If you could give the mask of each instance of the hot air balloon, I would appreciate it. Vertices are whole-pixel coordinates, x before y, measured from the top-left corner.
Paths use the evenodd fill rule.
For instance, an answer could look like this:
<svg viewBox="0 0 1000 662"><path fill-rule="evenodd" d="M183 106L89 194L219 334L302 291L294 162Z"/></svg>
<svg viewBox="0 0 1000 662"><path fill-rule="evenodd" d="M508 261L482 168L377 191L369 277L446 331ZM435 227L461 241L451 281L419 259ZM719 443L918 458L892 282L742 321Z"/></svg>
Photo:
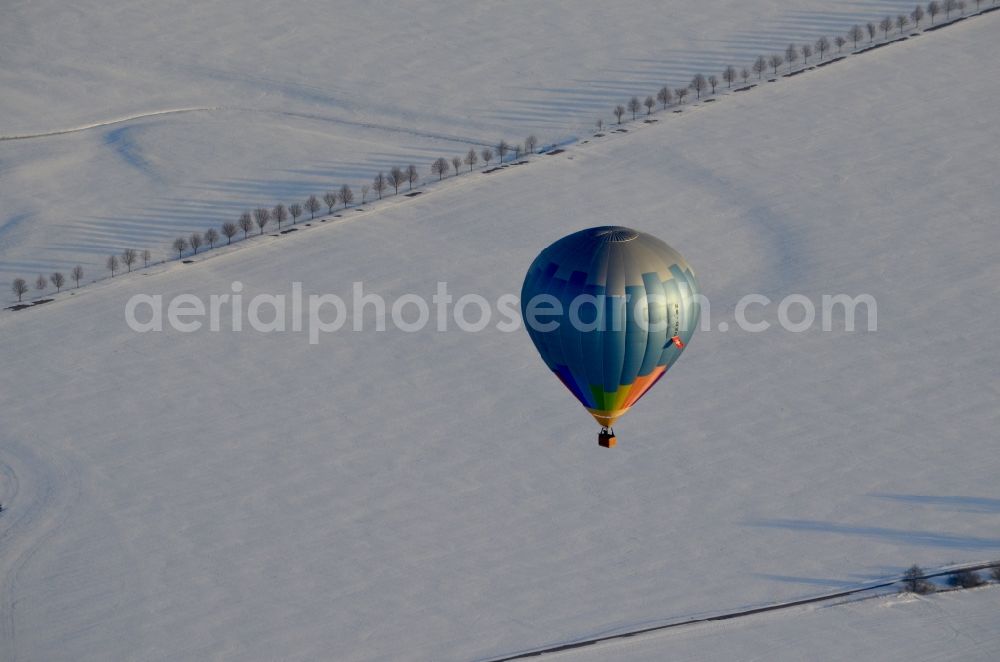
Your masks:
<svg viewBox="0 0 1000 662"><path fill-rule="evenodd" d="M692 270L680 254L658 238L625 227L607 226L584 229L567 236L545 248L529 267L521 290L521 312L530 337L545 363L602 427L598 443L609 448L617 444L612 425L659 381L684 350L696 328L700 313L697 284Z"/></svg>

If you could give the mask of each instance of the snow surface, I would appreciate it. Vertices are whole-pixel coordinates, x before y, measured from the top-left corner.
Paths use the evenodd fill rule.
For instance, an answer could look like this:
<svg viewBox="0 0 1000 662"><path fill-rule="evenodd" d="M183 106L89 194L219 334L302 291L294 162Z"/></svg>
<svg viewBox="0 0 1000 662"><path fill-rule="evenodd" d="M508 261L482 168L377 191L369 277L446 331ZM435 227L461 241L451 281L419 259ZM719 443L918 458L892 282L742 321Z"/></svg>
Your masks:
<svg viewBox="0 0 1000 662"><path fill-rule="evenodd" d="M965 662L995 660L999 636L996 613L1000 603L1000 591L992 587L977 590L920 597L910 595L800 610L792 614L773 615L692 627L630 641L611 642L589 649L554 655L547 659L583 662L614 659L621 662L660 661L666 659L692 660L748 660L795 661L809 659L864 660L873 662L906 660L910 662L954 660Z"/></svg>
<svg viewBox="0 0 1000 662"><path fill-rule="evenodd" d="M84 265L87 282L104 274L104 257L128 247L152 250L157 260L169 256L172 239L235 219L244 209L298 201L346 183L356 187L394 165L415 163L425 175L432 158L465 153L472 142L520 141L533 132L546 143L587 133L599 115L610 120L612 107L635 94L652 95L662 84L685 85L696 71L717 72L729 64L748 64L757 54L844 31L850 25L911 9L912 0L753 0L700 0L696 11L682 1L620 0L612 3L572 0L483 2L378 0L334 3L310 0L280 2L159 0L107 1L6 1L0 35L0 137L28 136L98 126L73 133L0 143L0 282Z"/></svg>
<svg viewBox="0 0 1000 662"><path fill-rule="evenodd" d="M0 500L10 508L0 516L0 658L7 660L268 660L481 659L692 616L791 599L898 573L914 561L926 567L1000 557L997 439L1000 361L996 347L1000 193L993 176L1000 140L994 121L1000 12L712 104L498 173L463 178L417 197L187 265L175 263L91 287L37 309L0 315L5 348L0 405ZM742 295L870 293L878 300L878 332L701 332L675 368L620 424L618 449L600 449L589 417L545 369L524 332L374 332L339 331L311 347L303 333L132 333L123 320L125 301L134 294L227 293L238 279L246 295L288 292L294 280L310 292L350 293L353 280L391 300L405 293L433 294L437 281L490 298L516 291L537 250L570 231L613 221L661 236L689 259L712 306L712 321L728 320ZM747 656L769 658L769 637L736 633L732 638L684 635L705 659L724 659L741 645ZM935 598L945 628L981 602ZM824 609L800 629L775 617L774 632L823 627ZM823 636L814 652L827 658L835 638ZM83 132L52 140L92 140Z"/></svg>

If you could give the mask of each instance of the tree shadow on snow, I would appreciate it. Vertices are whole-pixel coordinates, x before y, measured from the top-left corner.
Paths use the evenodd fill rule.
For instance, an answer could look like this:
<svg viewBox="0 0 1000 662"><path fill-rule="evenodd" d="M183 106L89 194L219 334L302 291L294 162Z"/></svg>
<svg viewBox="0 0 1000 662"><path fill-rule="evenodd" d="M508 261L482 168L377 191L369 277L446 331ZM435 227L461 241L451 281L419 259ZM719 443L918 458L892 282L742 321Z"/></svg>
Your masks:
<svg viewBox="0 0 1000 662"><path fill-rule="evenodd" d="M958 512L991 514L1000 512L1000 499L983 497L959 496L943 496L872 493L872 497L929 506L934 506L942 509L953 510Z"/></svg>
<svg viewBox="0 0 1000 662"><path fill-rule="evenodd" d="M793 519L761 519L745 522L747 526L790 530L824 534L846 535L879 540L889 542L931 547L972 550L991 549L1000 549L1000 538L961 535L884 527L845 525L820 521Z"/></svg>
<svg viewBox="0 0 1000 662"><path fill-rule="evenodd" d="M845 35L851 26L877 22L886 16L908 15L913 8L913 0L855 0L842 8L821 11L791 10L769 20L762 27L699 40L696 46L688 49L664 48L649 57L625 58L602 70L594 78L577 78L564 87L522 87L523 96L511 98L498 109L487 111L485 116L498 121L532 121L538 127L565 126L567 117L589 117L596 114L610 115L615 104L625 102L632 96L653 95L663 84L673 88L687 85L696 73L719 74L727 65L749 68L757 56L784 52L790 43L800 44L811 43L823 35L832 40L838 35ZM833 46L824 60L851 52L850 43L841 53ZM748 23L753 24L753 12L746 10ZM816 56L809 64L818 64L821 60ZM866 35L859 48L869 43Z"/></svg>

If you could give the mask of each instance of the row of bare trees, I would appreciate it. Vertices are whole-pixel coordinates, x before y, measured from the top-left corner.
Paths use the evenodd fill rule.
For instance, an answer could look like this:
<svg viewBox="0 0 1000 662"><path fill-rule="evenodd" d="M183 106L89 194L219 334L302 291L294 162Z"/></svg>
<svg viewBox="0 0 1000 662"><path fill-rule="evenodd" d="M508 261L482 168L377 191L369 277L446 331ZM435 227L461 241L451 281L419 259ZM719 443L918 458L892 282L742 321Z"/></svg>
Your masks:
<svg viewBox="0 0 1000 662"><path fill-rule="evenodd" d="M346 209L356 202L355 190L345 184L336 190L324 193L321 197L310 195L302 204L296 203L287 206L279 204L270 209L263 207L241 213L237 222L228 221L221 224L219 231L209 227L203 234L196 232L186 237L177 237L170 246L180 260L187 250L196 255L200 248L207 245L210 250L220 239L220 235L226 238L227 246L241 231L245 240L256 229L260 236L273 221L280 232L282 224L291 218L293 226L307 212L311 221L324 204L331 215L339 204ZM405 167L395 165L387 172L381 171L373 177L372 183L360 186L360 204L365 204L371 195L381 200L392 188L393 194L398 194L403 185L410 191L419 181L419 171L415 165L411 164ZM471 147L463 157L456 156L450 159L440 157L432 161L430 168L431 174L443 179L452 169L459 174L464 163L472 172L481 157L484 164L488 166L495 156L493 147L484 147L480 152ZM501 139L496 148L496 154L501 162L511 152L519 159L522 152L533 153L538 150L539 140L533 135L528 135L523 145L517 144L512 145ZM109 259L108 269L114 273Z"/></svg>
<svg viewBox="0 0 1000 662"><path fill-rule="evenodd" d="M456 156L449 159L442 157L435 159L431 164L431 173L441 180L453 169L456 176L460 174L463 164L468 167L468 171L472 172L479 162L481 156L483 167L488 167L495 156L501 165L508 154L512 154L515 161L519 160L522 154L535 154L538 150L539 142L536 136L530 134L522 144L511 144L502 139L495 147L484 147L478 154L475 148L471 148L462 156Z"/></svg>
<svg viewBox="0 0 1000 662"><path fill-rule="evenodd" d="M148 267L151 260L151 253L148 249L144 249L141 253L135 249L129 248L125 248L120 255L114 254L108 256L105 263L106 268L110 271L112 278L124 266L129 273L138 262L141 256L143 267Z"/></svg>
<svg viewBox="0 0 1000 662"><path fill-rule="evenodd" d="M754 73L759 81L769 69L776 75L783 64L787 64L789 74L800 56L805 67L814 55L820 63L835 44L838 54L849 41L855 50L866 34L871 44L880 31L886 40L894 29L900 34L912 23L916 28L928 16L932 25L943 11L947 20L954 11L964 16L967 6L964 0L930 0L925 8L919 4L907 15L887 16L878 23L852 26L845 35L837 35L832 41L825 36L804 45L789 44L784 52L758 56L749 67L736 68L728 65L720 74L729 89L738 79L746 84ZM293 225L308 211L311 220L322 207L317 195L310 195L303 204L277 205L270 209L263 207L242 213L237 222L224 221L219 230L211 227L203 233L194 232L187 237L178 237L170 244L180 259L188 249L195 254L205 244L211 250L223 235L229 244L241 230L245 240L255 227L261 235L272 220L279 227L291 217ZM671 103L683 104L691 90L699 100L704 93L714 95L720 83L720 76L695 74L687 86L672 88L665 86L643 100L634 95L626 105L619 104L612 110L619 125L627 111L635 121L644 106L650 116L658 103L666 110ZM432 161L429 170L441 180L452 170L458 175L463 164L472 172L481 159L486 168L496 156L501 165L509 153L518 161L523 153L532 154L538 150L538 139L530 134L522 144L511 144L502 139L495 147L471 148L462 156L440 157ZM411 164L404 168L397 166L375 175L371 184L360 186L360 204L365 204L370 192L381 200L391 186L395 195L405 183L410 191L420 178L416 166ZM114 254L107 257L105 265L112 277L124 267L130 272L141 256L145 268L151 259L150 250L125 249L120 255ZM355 192L346 184L322 195L322 200L331 214L339 203L346 209L355 202ZM40 274L35 281L35 289L43 293L51 283L58 292L66 284L65 275L55 271L47 278ZM14 278L11 289L20 302L30 289L26 279ZM70 273L78 288L83 276L83 268L78 264ZM597 120L597 131L604 130L604 121ZM977 11L981 8L982 0L975 0Z"/></svg>
<svg viewBox="0 0 1000 662"><path fill-rule="evenodd" d="M888 15L878 23L868 22L864 28L860 25L853 25L845 35L838 35L831 40L824 36L814 42L800 45L789 44L784 52L758 56L750 66L738 69L728 65L721 73L721 79L730 88L739 78L745 86L753 73L759 81L769 69L777 76L780 67L787 63L789 73L801 56L804 66L808 66L811 57L815 56L820 63L835 44L838 54L849 41L856 48L867 32L870 44L881 31L885 40L895 28L900 35L912 22L918 29L924 17L929 16L932 24L937 16L943 11L948 19L954 10L964 15L966 8L965 0L931 0L925 8L919 4L908 14L900 14L894 18ZM700 73L695 75L687 86L673 88L664 85L654 96L648 96L643 100L634 95L626 105L616 105L612 111L619 126L628 111L634 121L642 108L646 108L646 115L651 115L658 101L665 111L672 102L683 104L689 92L694 91L699 100L703 94L715 94L721 80L714 75L706 76ZM598 119L596 125L599 132L604 129L604 119ZM975 0L977 11L983 0Z"/></svg>
<svg viewBox="0 0 1000 662"><path fill-rule="evenodd" d="M105 262L105 266L111 273L112 277L124 267L130 272L141 258L144 267L148 266L151 259L151 253L148 249L140 251L131 248L123 249L122 254L113 254L108 256ZM66 276L61 272L55 271L46 278L44 275L39 274L35 280L34 285L39 294L43 294L48 288L50 283L59 293L66 282ZM13 280L11 287L12 291L18 298L19 303L23 301L23 296L29 292L28 282L23 278L18 277ZM82 265L77 265L70 271L70 276L75 284L78 288L84 276L84 271Z"/></svg>
<svg viewBox="0 0 1000 662"><path fill-rule="evenodd" d="M47 279L44 275L39 274L34 283L35 288L41 295L47 289L50 283L59 292L66 282L65 274L57 271L52 273ZM25 279L20 277L13 279L11 288L13 293L17 296L19 304L22 300L24 295L30 291L29 285ZM84 274L82 266L77 265L71 270L70 275L78 288Z"/></svg>
<svg viewBox="0 0 1000 662"><path fill-rule="evenodd" d="M928 594L937 590L935 584L929 580L926 572L919 566L914 564L904 572L902 579L902 586L904 591L919 594ZM946 582L950 587L966 589L979 587L987 583L987 579L974 570L965 569L956 571L947 575ZM988 568L988 578L1000 583L1000 566L993 566ZM940 576L939 572L933 576Z"/></svg>
<svg viewBox="0 0 1000 662"><path fill-rule="evenodd" d="M339 204L346 209L356 201L354 189L344 183L339 189L325 193L320 197L311 194L303 203L278 204L271 208L261 207L242 213L236 222L226 221L217 229L211 227L202 233L197 232L174 239L170 246L180 260L188 250L195 255L203 246L210 250L225 237L227 246L241 231L245 240L255 228L261 236L273 221L279 230L290 217L293 225L307 213L312 220L325 204L331 215ZM478 151L472 147L462 157L456 156L450 159L440 157L431 162L430 172L442 180L453 167L456 176L465 164L471 172L481 160L486 168L496 157L501 164L508 154L513 154L516 161L524 153L536 153L539 143L537 136L529 135L522 144L511 144L502 139L495 147L485 147ZM371 184L365 184L360 187L360 204L365 204L370 194L381 200L391 188L395 195L405 185L409 191L419 182L419 171L414 164L405 167L394 166L386 173L381 171L375 175ZM144 267L148 267L152 257L149 250L138 251L129 247L120 254L113 254L106 257L105 266L112 278L124 268L130 273L141 258ZM47 277L39 274L34 285L40 293L46 290L50 282L59 293L66 281L62 273L56 272ZM14 278L11 289L20 302L31 289L24 278ZM72 270L71 275L78 288L84 269L78 265Z"/></svg>

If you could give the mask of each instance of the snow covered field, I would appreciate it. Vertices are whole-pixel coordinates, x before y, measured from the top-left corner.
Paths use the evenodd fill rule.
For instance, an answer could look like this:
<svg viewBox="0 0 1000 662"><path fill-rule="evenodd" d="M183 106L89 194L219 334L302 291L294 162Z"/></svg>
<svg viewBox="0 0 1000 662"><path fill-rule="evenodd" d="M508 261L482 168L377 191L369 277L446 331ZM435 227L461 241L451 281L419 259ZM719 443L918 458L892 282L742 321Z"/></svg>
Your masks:
<svg viewBox="0 0 1000 662"><path fill-rule="evenodd" d="M297 201L346 183L358 187L381 169L414 162L425 176L432 157L464 153L471 142L522 141L530 132L551 143L587 133L599 115L610 120L612 107L635 94L653 94L662 84L685 85L696 71L718 74L726 64L747 65L758 55L845 31L849 25L911 10L912 0L754 0L701 0L694 11L688 2L633 0L605 3L561 0L542 3L384 0L332 3L310 0L283 2L141 0L128 2L33 0L6 3L0 30L0 138L45 134L135 117L130 121L57 136L0 142L0 282L84 265L87 281L104 275L104 258L127 247L152 250L157 260L169 256L172 238L234 219L245 209Z"/></svg>
<svg viewBox="0 0 1000 662"><path fill-rule="evenodd" d="M416 198L187 265L176 263L90 288L38 309L0 315L0 333L7 342L0 393L0 580L0 658L7 660L271 660L482 659L676 619L800 597L897 573L913 562L927 566L1000 557L997 441L1000 362L996 348L1000 192L992 179L1000 143L992 112L1000 95L990 71L999 54L1000 12L763 88L495 174L469 177ZM132 294L227 294L238 279L245 293L332 292L349 299L352 281L391 300L411 291L429 298L440 280L456 295L514 293L537 250L570 231L613 221L662 236L690 261L712 306L713 325L731 318L742 295L872 294L878 302L878 332L707 331L696 336L685 356L620 425L617 450L599 449L591 419L544 368L524 332L379 332L341 330L312 347L303 333L134 333L125 326L123 307ZM868 620L878 601L640 641L619 650L655 659L659 642L678 657L838 657L826 617L844 632L860 632L856 655L967 624L972 638L997 628L995 588L894 607ZM46 140L2 143L4 168L19 171L20 149L59 150ZM577 653L580 659L609 659L619 648ZM169 124L205 121L194 112L170 116ZM81 132L52 140L102 140Z"/></svg>
<svg viewBox="0 0 1000 662"><path fill-rule="evenodd" d="M552 656L548 659L587 662L613 659L623 662L658 661L666 659L701 660L730 660L763 659L776 661L812 659L886 661L906 660L912 662L955 660L965 662L995 660L999 636L996 613L1000 603L1000 592L993 587L969 592L943 594L927 597L905 596L858 602L829 607L803 609L798 612L695 627L626 642L615 642L591 649Z"/></svg>

